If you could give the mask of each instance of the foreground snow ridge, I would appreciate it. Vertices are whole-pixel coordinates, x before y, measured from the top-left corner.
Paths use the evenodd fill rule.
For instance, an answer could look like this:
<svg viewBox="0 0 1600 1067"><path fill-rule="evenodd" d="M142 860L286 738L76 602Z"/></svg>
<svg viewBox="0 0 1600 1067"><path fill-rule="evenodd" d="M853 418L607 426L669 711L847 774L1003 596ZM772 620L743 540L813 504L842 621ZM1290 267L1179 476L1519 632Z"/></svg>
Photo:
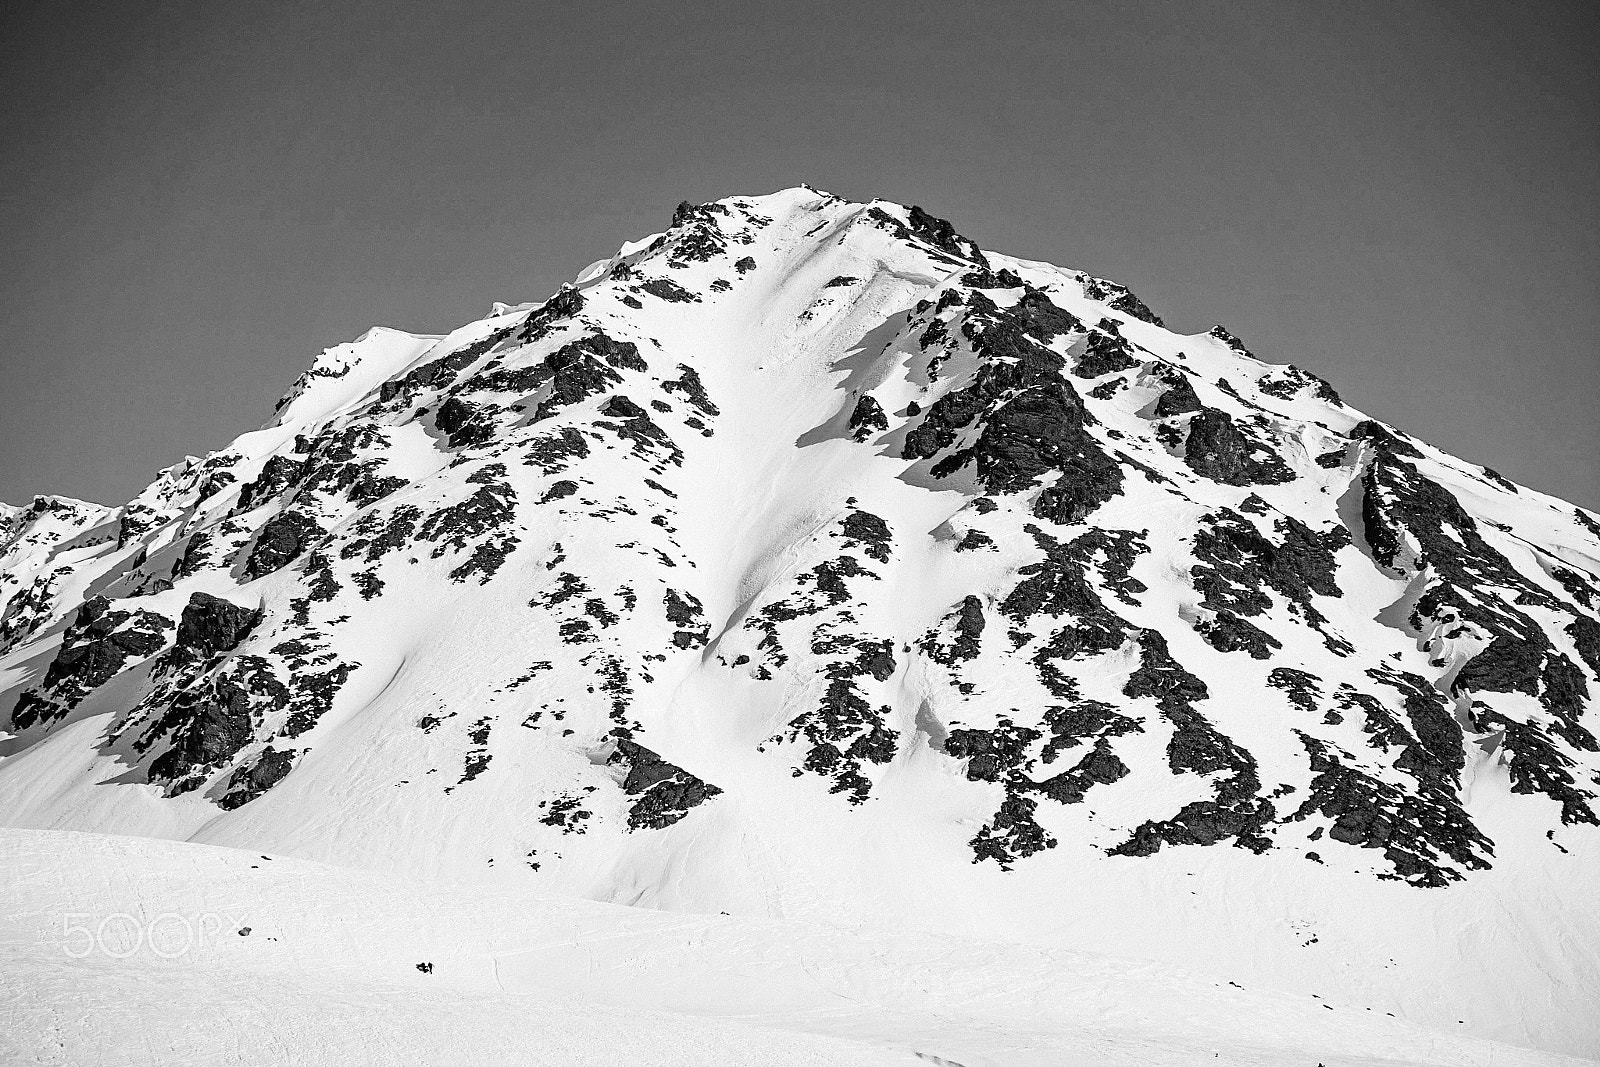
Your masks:
<svg viewBox="0 0 1600 1067"><path fill-rule="evenodd" d="M1247 1063L1537 1063L1600 1053L1600 752L1592 709L1600 683L1600 519L1369 420L1308 371L1259 361L1226 329L1179 336L1121 284L984 250L921 208L851 202L804 188L680 207L665 232L625 246L541 304L506 305L442 338L378 329L321 355L263 428L169 470L120 509L46 496L0 514L0 800L14 997L5 1030L48 1062L390 1062L400 1050L427 1062L668 1062ZM169 959L152 945L120 957L80 927L116 915L218 915L234 902L258 917ZM104 1055L125 1023L146 1050Z"/></svg>

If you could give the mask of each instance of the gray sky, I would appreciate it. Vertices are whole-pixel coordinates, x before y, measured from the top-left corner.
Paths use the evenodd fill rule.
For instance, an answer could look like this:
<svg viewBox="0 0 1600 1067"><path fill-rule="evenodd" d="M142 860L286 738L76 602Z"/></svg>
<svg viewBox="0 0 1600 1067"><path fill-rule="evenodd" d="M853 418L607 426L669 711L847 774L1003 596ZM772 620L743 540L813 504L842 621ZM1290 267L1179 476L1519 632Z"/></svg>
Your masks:
<svg viewBox="0 0 1600 1067"><path fill-rule="evenodd" d="M1462 456L1593 508L1600 505L1600 2L1568 2L944 2L625 3L97 2L12 0L0 8L0 248L0 500L53 492L121 503L164 466L255 427L316 352L377 323L436 333L487 313L490 301L537 299L622 241L662 229L676 203L809 183L845 196L921 203L988 248L1092 271L1129 285L1176 329L1195 332L1222 321L1266 360L1297 363L1330 379L1350 402Z"/></svg>

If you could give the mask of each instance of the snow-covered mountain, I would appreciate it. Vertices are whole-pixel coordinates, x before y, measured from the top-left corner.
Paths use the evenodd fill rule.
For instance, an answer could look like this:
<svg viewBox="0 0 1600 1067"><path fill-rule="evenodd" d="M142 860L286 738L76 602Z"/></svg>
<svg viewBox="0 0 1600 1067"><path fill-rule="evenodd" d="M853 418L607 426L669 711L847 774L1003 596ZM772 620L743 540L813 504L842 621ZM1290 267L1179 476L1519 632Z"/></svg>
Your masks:
<svg viewBox="0 0 1600 1067"><path fill-rule="evenodd" d="M1258 360L1226 329L1180 336L1121 284L984 250L920 208L855 203L804 188L679 207L669 228L592 265L545 303L506 306L441 338L377 329L319 356L263 428L172 468L120 509L51 497L0 511L0 820L13 827L145 836L243 848L405 877L489 881L655 909L930 931L1161 961L1398 1014L1421 1024L1573 1054L1600 1049L1600 743L1600 519L1366 418L1310 372Z"/></svg>

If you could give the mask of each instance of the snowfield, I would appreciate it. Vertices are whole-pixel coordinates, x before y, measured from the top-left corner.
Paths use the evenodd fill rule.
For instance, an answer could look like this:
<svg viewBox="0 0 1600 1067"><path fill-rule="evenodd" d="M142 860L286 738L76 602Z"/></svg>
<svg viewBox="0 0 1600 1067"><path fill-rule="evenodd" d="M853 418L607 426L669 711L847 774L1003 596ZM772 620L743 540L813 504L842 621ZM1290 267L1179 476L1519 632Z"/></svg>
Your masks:
<svg viewBox="0 0 1600 1067"><path fill-rule="evenodd" d="M666 913L537 894L509 887L407 881L346 868L209 846L67 832L4 831L0 859L8 878L0 934L8 992L1 1048L8 1063L85 1064L587 1064L640 1063L1074 1065L1492 1064L1512 1067L1580 1062L1408 1024L1363 1006L1252 988L1145 962L927 933L888 935L810 922Z"/></svg>
<svg viewBox="0 0 1600 1067"><path fill-rule="evenodd" d="M1600 518L1426 445L1353 409L1315 374L1258 359L1227 329L1179 335L1124 286L1075 270L987 252L924 210L800 189L679 207L666 231L623 246L543 302L495 303L488 317L435 337L379 328L321 354L261 428L170 468L120 508L50 497L0 509L0 894L7 949L0 1027L9 1060L71 1063L716 1062L1532 1064L1600 1054Z"/></svg>

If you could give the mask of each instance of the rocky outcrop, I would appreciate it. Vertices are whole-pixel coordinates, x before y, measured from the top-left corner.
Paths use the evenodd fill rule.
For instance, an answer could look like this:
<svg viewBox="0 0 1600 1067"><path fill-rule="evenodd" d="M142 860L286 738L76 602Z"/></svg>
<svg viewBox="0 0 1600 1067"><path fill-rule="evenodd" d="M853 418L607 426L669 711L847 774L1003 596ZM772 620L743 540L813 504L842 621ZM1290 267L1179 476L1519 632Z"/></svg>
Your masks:
<svg viewBox="0 0 1600 1067"><path fill-rule="evenodd" d="M126 610L101 595L83 603L65 632L59 650L46 671L40 687L23 692L12 712L11 722L18 731L65 714L95 690L104 685L132 663L150 657L163 648L174 625L170 619L143 609Z"/></svg>
<svg viewBox="0 0 1600 1067"><path fill-rule="evenodd" d="M204 592L197 592L192 594L180 618L175 637L175 645L193 651L203 658L235 649L261 620L263 613L260 608L249 609Z"/></svg>
<svg viewBox="0 0 1600 1067"><path fill-rule="evenodd" d="M1238 486L1282 483L1293 479L1293 473L1279 457L1264 445L1243 433L1228 413L1205 407L1190 419L1184 454L1186 464L1198 474L1224 484Z"/></svg>
<svg viewBox="0 0 1600 1067"><path fill-rule="evenodd" d="M616 750L611 762L628 768L622 785L623 793L635 798L629 811L628 822L631 829L661 829L679 822L694 808L722 793L721 789L664 760L652 750L624 738L616 741Z"/></svg>
<svg viewBox="0 0 1600 1067"><path fill-rule="evenodd" d="M1053 475L1034 501L1034 514L1053 522L1072 524L1120 492L1123 471L1088 431L1095 421L1062 373L1065 360L1046 345L1058 335L1082 328L1076 318L1056 307L1042 293L1030 292L1011 308L999 309L979 293L972 294L964 330L982 362L972 385L940 395L906 437L902 453L908 460L945 456L930 469L936 477L946 477L972 464L982 488L991 493L1012 494L1035 488ZM969 425L976 428L976 439L967 447L947 453Z"/></svg>

